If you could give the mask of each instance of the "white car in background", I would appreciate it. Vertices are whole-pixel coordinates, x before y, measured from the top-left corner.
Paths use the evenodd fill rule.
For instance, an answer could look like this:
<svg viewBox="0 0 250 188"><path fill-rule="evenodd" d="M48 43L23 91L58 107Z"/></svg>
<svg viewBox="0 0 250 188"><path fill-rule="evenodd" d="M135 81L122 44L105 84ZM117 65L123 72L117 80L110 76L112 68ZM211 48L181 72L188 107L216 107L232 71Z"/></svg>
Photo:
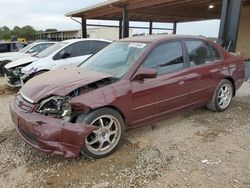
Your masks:
<svg viewBox="0 0 250 188"><path fill-rule="evenodd" d="M55 42L35 42L31 44L22 49L17 52L13 52L1 53L0 56L0 73L3 74L3 67L8 63L12 61L14 61L24 57L29 57L42 51L50 46L55 44Z"/></svg>
<svg viewBox="0 0 250 188"><path fill-rule="evenodd" d="M5 76L7 79L7 84L12 87L19 87L23 85L26 81L35 76L44 72L48 71L53 70L61 66L68 65L73 65L77 66L78 65L103 48L111 43L111 41L99 39L73 39L69 40L63 41L54 45L39 53L34 56L21 59L10 63L5 66Z"/></svg>

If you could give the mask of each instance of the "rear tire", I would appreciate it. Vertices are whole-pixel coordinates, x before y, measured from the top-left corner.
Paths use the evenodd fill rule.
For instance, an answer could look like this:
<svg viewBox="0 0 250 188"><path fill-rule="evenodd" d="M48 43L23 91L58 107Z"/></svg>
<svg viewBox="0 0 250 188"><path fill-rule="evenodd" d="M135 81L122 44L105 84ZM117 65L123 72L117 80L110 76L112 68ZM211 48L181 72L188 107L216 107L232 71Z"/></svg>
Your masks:
<svg viewBox="0 0 250 188"><path fill-rule="evenodd" d="M77 118L76 123L84 123L99 127L89 135L85 140L80 152L85 156L89 158L97 158L95 159L103 158L112 154L117 148L123 144L124 138L125 128L125 124L123 119L121 115L116 111L110 108L102 108L90 112L87 114L82 114Z"/></svg>
<svg viewBox="0 0 250 188"><path fill-rule="evenodd" d="M234 91L234 88L232 84L229 80L223 79L219 84L216 89L212 99L211 100L207 105L207 108L211 110L212 111L217 112L221 112L226 110L229 106L232 100Z"/></svg>

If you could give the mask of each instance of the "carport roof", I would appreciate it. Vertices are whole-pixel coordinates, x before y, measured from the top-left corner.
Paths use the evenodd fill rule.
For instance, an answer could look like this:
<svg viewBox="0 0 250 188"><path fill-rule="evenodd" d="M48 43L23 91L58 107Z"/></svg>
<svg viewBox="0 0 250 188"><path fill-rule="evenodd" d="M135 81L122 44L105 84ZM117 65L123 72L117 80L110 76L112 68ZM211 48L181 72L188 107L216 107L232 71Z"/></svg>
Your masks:
<svg viewBox="0 0 250 188"><path fill-rule="evenodd" d="M78 17L82 17L86 19L107 20L121 20L123 13L123 8L126 6L129 12L129 19L132 21L142 21L165 22L183 22L204 20L213 19L219 19L221 14L222 4L222 0L109 0L102 3L89 7L71 12L67 13L66 16ZM210 9L209 8L210 3L214 5L214 8Z"/></svg>

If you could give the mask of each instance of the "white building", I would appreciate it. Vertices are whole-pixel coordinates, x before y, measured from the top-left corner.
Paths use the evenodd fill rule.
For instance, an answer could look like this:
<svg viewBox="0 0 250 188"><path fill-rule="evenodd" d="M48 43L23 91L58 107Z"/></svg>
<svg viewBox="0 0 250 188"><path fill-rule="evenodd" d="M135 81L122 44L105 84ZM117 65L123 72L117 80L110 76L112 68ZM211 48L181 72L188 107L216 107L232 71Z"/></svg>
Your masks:
<svg viewBox="0 0 250 188"><path fill-rule="evenodd" d="M34 35L34 40L40 40L59 41L70 39L81 38L81 30L67 30L63 31L57 31L45 32ZM118 40L119 38L119 28L111 27L99 27L95 28L88 28L87 32L88 38L102 39L111 40ZM130 35L132 38L133 34L133 29L130 29Z"/></svg>
<svg viewBox="0 0 250 188"><path fill-rule="evenodd" d="M119 38L119 28L117 27L118 28L104 27L100 27L98 28L88 28L87 33L88 37L91 38L101 39L114 40L118 40ZM130 29L130 37L134 36L133 35L133 29Z"/></svg>

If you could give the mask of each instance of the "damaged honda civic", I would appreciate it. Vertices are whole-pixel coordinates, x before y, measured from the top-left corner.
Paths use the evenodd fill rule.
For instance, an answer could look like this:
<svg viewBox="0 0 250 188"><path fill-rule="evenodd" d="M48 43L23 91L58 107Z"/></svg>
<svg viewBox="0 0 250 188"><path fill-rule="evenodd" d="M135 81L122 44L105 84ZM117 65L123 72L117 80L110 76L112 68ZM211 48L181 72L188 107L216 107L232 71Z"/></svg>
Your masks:
<svg viewBox="0 0 250 188"><path fill-rule="evenodd" d="M174 35L161 36L147 36L123 39L112 43L87 60L77 67L67 66L48 72L33 78L23 85L16 97L10 104L12 119L21 138L27 143L39 150L51 155L59 155L69 158L77 157L81 154L90 158L103 158L113 153L123 143L125 131L127 129L145 125L177 113L206 105L211 111L220 112L226 110L229 106L237 91L244 82L244 62L240 56L229 53L217 44L201 37Z"/></svg>

